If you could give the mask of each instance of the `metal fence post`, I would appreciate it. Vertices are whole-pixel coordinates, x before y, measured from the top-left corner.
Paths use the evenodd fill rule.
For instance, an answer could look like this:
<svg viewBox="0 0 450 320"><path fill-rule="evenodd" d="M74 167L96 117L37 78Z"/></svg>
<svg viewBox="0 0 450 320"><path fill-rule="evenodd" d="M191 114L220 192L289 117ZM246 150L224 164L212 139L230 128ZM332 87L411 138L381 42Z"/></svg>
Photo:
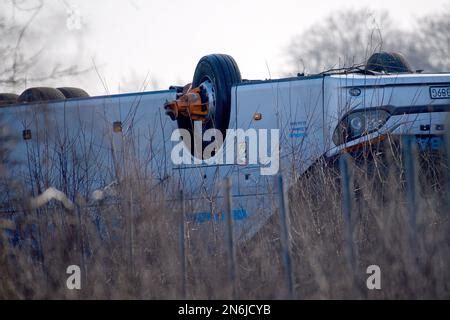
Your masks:
<svg viewBox="0 0 450 320"><path fill-rule="evenodd" d="M286 278L288 289L289 298L292 299L294 298L294 282L293 278L291 257L290 248L290 236L288 211L288 207L286 203L287 199L286 199L282 175L280 173L277 178L277 182L279 203L280 225L280 231L282 250L283 260L285 268Z"/></svg>
<svg viewBox="0 0 450 320"><path fill-rule="evenodd" d="M445 152L446 162L447 168L450 168L450 116L448 116L444 127L446 129L445 140L445 149L444 154ZM445 170L446 177L446 196L445 200L446 202L447 208L450 207L450 174L449 170Z"/></svg>
<svg viewBox="0 0 450 320"><path fill-rule="evenodd" d="M228 176L225 180L225 202L226 208L227 230L227 242L230 262L229 260L229 274L230 280L232 284L232 298L235 299L237 298L236 269L235 266L236 256L236 252L234 243L233 224L232 198L232 191L231 189L232 185L231 178Z"/></svg>
<svg viewBox="0 0 450 320"><path fill-rule="evenodd" d="M405 172L406 188L406 195L408 215L409 238L412 249L415 253L416 243L416 233L417 229L416 224L417 217L416 194L416 187L415 183L416 167L415 162L413 158L413 150L412 139L406 135L402 137L403 150L404 168Z"/></svg>
<svg viewBox="0 0 450 320"><path fill-rule="evenodd" d="M181 274L182 278L181 285L182 283L181 290L181 297L186 300L186 293L187 295L186 286L187 278L186 269L186 265L185 242L185 203L184 194L183 190L180 190L180 206L181 210L179 218L179 241L181 268Z"/></svg>
<svg viewBox="0 0 450 320"><path fill-rule="evenodd" d="M135 275L134 251L134 208L133 201L134 203L133 191L130 184L130 196L129 200L130 204L129 209L130 209L129 218L129 249L130 267L130 271L133 276Z"/></svg>
<svg viewBox="0 0 450 320"><path fill-rule="evenodd" d="M355 271L356 265L354 249L353 242L353 228L351 216L351 188L349 168L349 155L345 153L340 156L339 160L339 164L341 179L342 205L342 209L344 225L344 233L346 247L346 251L348 263L352 274L355 275Z"/></svg>
<svg viewBox="0 0 450 320"><path fill-rule="evenodd" d="M89 282L88 281L87 266L85 255L86 248L84 232L85 228L82 227L86 225L82 219L81 214L82 216L82 210L78 204L77 204L75 208L77 212L79 228L79 237L80 251L81 255L80 255L84 278L85 283Z"/></svg>

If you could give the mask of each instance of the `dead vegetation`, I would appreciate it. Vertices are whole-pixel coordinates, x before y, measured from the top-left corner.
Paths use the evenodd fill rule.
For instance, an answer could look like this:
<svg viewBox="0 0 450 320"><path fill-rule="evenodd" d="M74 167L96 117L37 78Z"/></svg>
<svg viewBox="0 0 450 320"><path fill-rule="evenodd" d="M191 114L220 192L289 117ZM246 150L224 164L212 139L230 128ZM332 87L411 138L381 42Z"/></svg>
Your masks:
<svg viewBox="0 0 450 320"><path fill-rule="evenodd" d="M431 298L446 299L450 298L448 193L446 184L448 165L443 155L419 154L413 150L411 159L415 165L413 194L408 193L408 173L404 168L405 158L397 144L389 144L382 149L345 160L349 170L347 192L336 163L321 162L288 189L290 245L293 279L293 296L289 295L280 236L279 208L274 200L273 215L261 230L249 240L236 242L236 295L229 277L230 259L226 244L226 222L212 219L199 224L188 217L196 201L185 200L184 239L186 266L183 275L180 233L181 201L168 195L178 194L176 186L171 192L136 166L122 166L116 184L110 186L112 191L95 203L76 192L69 196L75 207L66 207L55 199L37 208L30 205L29 192L21 183L2 170L2 190L11 195L1 216L0 295L1 299L100 299L175 299L179 298L206 299L228 298L257 299L426 299ZM82 290L66 289L66 268L73 264L81 266ZM379 265L382 273L382 290L368 290L366 286L368 265ZM7 169L7 150L2 148L2 166ZM344 219L345 206L350 210L350 223ZM343 201L345 192L349 194L350 203ZM415 223L411 223L411 207L415 214ZM183 293L183 277L187 288Z"/></svg>

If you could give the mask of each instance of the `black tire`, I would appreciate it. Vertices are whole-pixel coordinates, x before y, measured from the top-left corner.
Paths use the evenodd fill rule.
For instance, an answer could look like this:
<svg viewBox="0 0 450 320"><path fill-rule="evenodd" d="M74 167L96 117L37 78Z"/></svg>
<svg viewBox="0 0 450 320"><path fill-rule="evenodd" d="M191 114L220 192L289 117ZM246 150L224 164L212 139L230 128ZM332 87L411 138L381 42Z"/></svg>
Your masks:
<svg viewBox="0 0 450 320"><path fill-rule="evenodd" d="M89 94L85 91L83 89L72 87L62 87L56 89L62 92L65 97L65 98L69 99L74 98L89 97Z"/></svg>
<svg viewBox="0 0 450 320"><path fill-rule="evenodd" d="M54 88L46 87L35 87L33 88L29 88L24 91L18 98L18 102L22 103L27 102L39 102L55 100L64 100L65 98L64 94L60 91Z"/></svg>
<svg viewBox="0 0 450 320"><path fill-rule="evenodd" d="M397 52L382 52L378 53L374 53L368 60L366 64L366 70L378 72L395 73L413 73L412 67L403 56L403 55Z"/></svg>
<svg viewBox="0 0 450 320"><path fill-rule="evenodd" d="M15 104L17 103L18 99L19 96L17 94L9 93L0 93L0 107Z"/></svg>
<svg viewBox="0 0 450 320"><path fill-rule="evenodd" d="M210 80L213 86L215 97L215 109L213 113L209 115L209 119L203 123L203 132L211 128L215 128L221 131L225 140L226 129L229 125L231 109L231 90L232 86L242 81L240 71L235 61L231 56L223 54L213 54L202 57L197 65L192 82L192 87L199 87L205 80ZM193 124L190 118L182 116L177 119L179 128L183 128L189 130L192 134ZM194 143L192 138L191 149L192 153ZM208 143L203 143L204 149Z"/></svg>

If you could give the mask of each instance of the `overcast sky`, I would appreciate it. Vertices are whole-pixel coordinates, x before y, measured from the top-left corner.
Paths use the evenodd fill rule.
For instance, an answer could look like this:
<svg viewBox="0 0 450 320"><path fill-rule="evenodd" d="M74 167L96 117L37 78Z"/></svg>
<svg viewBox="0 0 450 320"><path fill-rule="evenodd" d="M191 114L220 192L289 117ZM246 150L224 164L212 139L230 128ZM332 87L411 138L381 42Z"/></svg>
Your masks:
<svg viewBox="0 0 450 320"><path fill-rule="evenodd" d="M73 8L80 17L81 23L79 31L67 30L68 35L78 32L83 34L82 51L76 46L80 43L68 43L63 46L56 43L52 49L57 55L66 56L71 60L83 57L84 61L93 61L100 66L100 74L107 81L110 93L133 90L126 81L144 80L147 73L158 82L151 82L151 88L166 89L169 85L190 82L197 62L204 55L212 53L228 53L236 59L244 78L269 78L269 69L273 78L280 75L286 59L283 52L293 36L322 19L332 12L342 9L366 7L372 10L388 10L399 25L405 28L411 27L416 18L449 6L449 0L412 0L408 1L384 0L311 0L307 1L291 0L213 0L206 1L156 0L98 0L94 1L72 0L49 2L34 23L45 25L47 14L52 10L52 6L66 6L68 17ZM99 81L86 89L92 94L105 93ZM52 26L58 28L67 28L67 26Z"/></svg>

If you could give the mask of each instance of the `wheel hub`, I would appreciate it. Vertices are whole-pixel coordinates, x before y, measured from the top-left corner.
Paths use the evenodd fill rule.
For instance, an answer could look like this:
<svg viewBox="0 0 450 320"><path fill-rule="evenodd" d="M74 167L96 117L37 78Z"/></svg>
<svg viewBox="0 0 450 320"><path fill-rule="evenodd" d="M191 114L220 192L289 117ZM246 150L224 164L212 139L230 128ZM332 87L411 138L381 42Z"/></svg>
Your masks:
<svg viewBox="0 0 450 320"><path fill-rule="evenodd" d="M215 101L214 88L211 82L209 80L205 81L198 87L193 88L189 85L175 100L167 101L164 105L166 113L172 120L176 120L181 115L189 118L194 121L200 121L205 122L212 119L215 111Z"/></svg>

